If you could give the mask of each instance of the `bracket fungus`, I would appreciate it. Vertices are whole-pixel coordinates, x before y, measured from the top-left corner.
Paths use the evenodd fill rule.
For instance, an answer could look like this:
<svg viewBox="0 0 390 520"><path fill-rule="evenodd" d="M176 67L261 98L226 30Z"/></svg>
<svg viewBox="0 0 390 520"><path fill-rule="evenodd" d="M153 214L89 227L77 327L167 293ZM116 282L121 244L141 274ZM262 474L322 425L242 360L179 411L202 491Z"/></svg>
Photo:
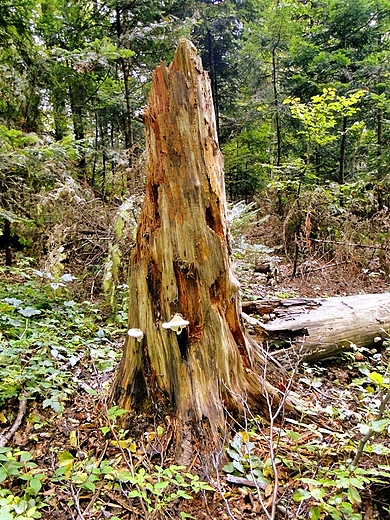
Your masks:
<svg viewBox="0 0 390 520"><path fill-rule="evenodd" d="M162 326L165 329L170 329L176 332L177 336L181 333L183 328L187 327L189 325L189 321L185 320L183 317L178 314L175 314L172 319L168 322L163 323Z"/></svg>
<svg viewBox="0 0 390 520"><path fill-rule="evenodd" d="M141 342L142 338L143 338L144 334L139 328L133 328L128 330L127 335L136 339L137 339L138 342Z"/></svg>

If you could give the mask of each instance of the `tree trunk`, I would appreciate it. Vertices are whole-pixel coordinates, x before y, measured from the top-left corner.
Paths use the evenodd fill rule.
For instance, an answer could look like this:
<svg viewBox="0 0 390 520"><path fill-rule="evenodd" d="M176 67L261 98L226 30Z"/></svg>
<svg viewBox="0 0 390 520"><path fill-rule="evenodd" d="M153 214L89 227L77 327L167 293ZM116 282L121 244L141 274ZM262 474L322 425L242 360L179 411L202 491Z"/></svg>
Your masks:
<svg viewBox="0 0 390 520"><path fill-rule="evenodd" d="M276 166L281 166L281 133L279 111L279 99L277 79L277 59L276 50L280 41L279 37L277 42L272 48L272 80L274 96L275 118L276 141L277 145L277 162Z"/></svg>
<svg viewBox="0 0 390 520"><path fill-rule="evenodd" d="M74 134L75 140L79 142L81 152L81 156L79 160L78 165L81 175L86 179L86 168L85 145L84 141L85 137L83 114L82 104L84 99L84 91L80 86L76 85L69 85L69 92Z"/></svg>
<svg viewBox="0 0 390 520"><path fill-rule="evenodd" d="M11 225L10 221L6 218L4 221L3 235L4 235L5 254L5 258L6 262L5 265L10 267L13 263L13 259L11 243Z"/></svg>
<svg viewBox="0 0 390 520"><path fill-rule="evenodd" d="M390 327L390 293L382 294L368 294L344 297L336 297L313 299L296 299L274 300L242 303L243 311L248 312L255 312L266 317L275 316L276 318L264 324L251 318L247 319L258 335L258 339L268 343L271 349L273 357L287 367L302 361L311 362L333 356L352 349L354 344L358 348L380 345ZM275 343L286 348L279 350L272 349Z"/></svg>
<svg viewBox="0 0 390 520"><path fill-rule="evenodd" d="M265 396L268 392L275 405L282 394L256 372L264 373L265 360L257 345L246 336L240 318L237 281L233 275L229 254L222 156L218 146L210 83L194 47L188 40L180 40L173 62L168 69L164 64L155 69L149 101L144 117L148 155L148 175L145 200L138 225L136 246L132 254L129 296L129 329L141 329L143 338L127 336L122 359L113 388L113 399L120 407L138 412L150 409L175 416L176 424L176 457L182 464L191 461L195 435L204 451L219 451L226 431L226 411L237 413L247 405L261 412L266 411ZM177 313L190 323L179 335L165 326ZM268 359L267 368L272 368L276 383L281 374Z"/></svg>
<svg viewBox="0 0 390 520"><path fill-rule="evenodd" d="M342 126L340 146L339 163L339 182L340 184L344 184L345 180L345 169L346 147L346 142L347 122L347 118L348 117L344 116L342 122Z"/></svg>

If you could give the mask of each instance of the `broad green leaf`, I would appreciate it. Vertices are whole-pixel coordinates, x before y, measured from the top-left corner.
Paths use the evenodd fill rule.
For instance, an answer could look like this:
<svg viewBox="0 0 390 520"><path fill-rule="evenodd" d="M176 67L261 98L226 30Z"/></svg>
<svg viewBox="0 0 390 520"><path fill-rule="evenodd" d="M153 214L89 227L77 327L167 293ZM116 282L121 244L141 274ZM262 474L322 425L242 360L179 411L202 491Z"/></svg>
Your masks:
<svg viewBox="0 0 390 520"><path fill-rule="evenodd" d="M20 454L20 458L21 462L27 462L31 460L32 458L32 454L29 452L25 451Z"/></svg>
<svg viewBox="0 0 390 520"><path fill-rule="evenodd" d="M75 459L73 455L69 452L67 451L65 451L58 454L57 463L59 467L63 467L72 464Z"/></svg>
<svg viewBox="0 0 390 520"><path fill-rule="evenodd" d="M366 424L359 424L358 426L359 432L363 435L367 435L369 432L370 431L370 427Z"/></svg>
<svg viewBox="0 0 390 520"><path fill-rule="evenodd" d="M290 430L289 429L286 433L288 437L290 437L293 441L297 440L301 438L301 434L298 433L294 431Z"/></svg>
<svg viewBox="0 0 390 520"><path fill-rule="evenodd" d="M4 467L2 466L0 466L0 483L3 482L7 479L8 475L8 474Z"/></svg>
<svg viewBox="0 0 390 520"><path fill-rule="evenodd" d="M36 478L32 478L29 482L29 486L32 490L34 494L38 494L38 493L42 487L42 483L40 479Z"/></svg>
<svg viewBox="0 0 390 520"><path fill-rule="evenodd" d="M159 491L166 488L169 484L169 481L160 481L162 482L158 482L154 485L154 489L159 490Z"/></svg>
<svg viewBox="0 0 390 520"><path fill-rule="evenodd" d="M349 501L353 504L357 503L361 503L361 498L359 493L355 487L354 486L350 486L348 489L348 497Z"/></svg>
<svg viewBox="0 0 390 520"><path fill-rule="evenodd" d="M84 488L90 491L95 492L96 488L96 485L92 482L89 480L87 480L83 485Z"/></svg>
<svg viewBox="0 0 390 520"><path fill-rule="evenodd" d="M178 496L185 499L190 500L194 499L193 498L192 496L188 494L184 491L182 490L178 490L177 493Z"/></svg>
<svg viewBox="0 0 390 520"><path fill-rule="evenodd" d="M242 457L241 452L237 452L237 451L230 448L227 448L226 451L230 458L236 461L239 461Z"/></svg>
<svg viewBox="0 0 390 520"><path fill-rule="evenodd" d="M381 385L383 384L384 380L383 381L383 377L380 373L376 372L371 372L369 375L369 377L372 381Z"/></svg>
<svg viewBox="0 0 390 520"><path fill-rule="evenodd" d="M301 489L297 489L299 490L296 490L293 496L293 500L297 502L299 502L307 499L312 497L312 495L309 491Z"/></svg>
<svg viewBox="0 0 390 520"><path fill-rule="evenodd" d="M2 301L6 302L15 307L18 307L22 302L22 300L15 298L4 298Z"/></svg>
<svg viewBox="0 0 390 520"><path fill-rule="evenodd" d="M243 442L242 437L238 434L236 434L234 438L231 442L230 444L232 448L234 448L237 452L241 453Z"/></svg>
<svg viewBox="0 0 390 520"><path fill-rule="evenodd" d="M321 513L321 511L319 507L317 506L313 506L310 510L309 514L309 518L312 520L319 520Z"/></svg>
<svg viewBox="0 0 390 520"><path fill-rule="evenodd" d="M380 419L382 420L374 421L370 424L372 430L378 433L380 433L384 431L389 425L390 424L390 420L388 419Z"/></svg>
<svg viewBox="0 0 390 520"><path fill-rule="evenodd" d="M41 311L32 307L28 307L24 308L20 308L18 309L18 313L19 313L25 317L31 317L35 315L40 315L41 313Z"/></svg>
<svg viewBox="0 0 390 520"><path fill-rule="evenodd" d="M6 512L0 512L0 520L14 520L15 518L13 514Z"/></svg>
<svg viewBox="0 0 390 520"><path fill-rule="evenodd" d="M317 487L311 490L312 497L318 500L322 500L326 493L325 489Z"/></svg>
<svg viewBox="0 0 390 520"><path fill-rule="evenodd" d="M245 470L242 464L238 461L234 460L233 463L234 468L238 471L243 474L245 473Z"/></svg>
<svg viewBox="0 0 390 520"><path fill-rule="evenodd" d="M234 472L235 469L232 462L230 462L222 468L222 472L223 471L230 474Z"/></svg>
<svg viewBox="0 0 390 520"><path fill-rule="evenodd" d="M25 513L27 518L41 518L41 514L37 512L37 506L33 506Z"/></svg>

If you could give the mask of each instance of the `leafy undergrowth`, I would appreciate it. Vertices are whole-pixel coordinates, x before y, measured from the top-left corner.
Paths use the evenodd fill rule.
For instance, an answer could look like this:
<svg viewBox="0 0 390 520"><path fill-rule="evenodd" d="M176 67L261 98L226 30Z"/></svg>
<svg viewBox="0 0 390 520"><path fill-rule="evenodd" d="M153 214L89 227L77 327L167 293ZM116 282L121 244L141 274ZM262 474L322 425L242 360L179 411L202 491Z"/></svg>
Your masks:
<svg viewBox="0 0 390 520"><path fill-rule="evenodd" d="M24 520L35 518L68 520L162 518L217 518L221 519L274 518L365 520L390 517L389 485L390 481L390 415L386 399L389 394L389 352L385 345L381 352L364 352L364 360L346 357L316 366L302 366L297 376L301 397L312 404L311 415L304 409L300 418L283 417L283 411L271 422L247 413L245 423L231 423L232 435L226 446L226 465L219 471L208 475L196 456L190 469L175 465L169 448L174 426L167 417L139 416L131 420L129 430L121 430L119 418L126 412L108 404L110 383L120 355L125 323L121 312L115 323L108 321L95 303L72 301L67 288L78 282L69 273L58 277L26 267L15 269L0 268L0 520ZM18 415L22 416L20 425L11 432Z"/></svg>

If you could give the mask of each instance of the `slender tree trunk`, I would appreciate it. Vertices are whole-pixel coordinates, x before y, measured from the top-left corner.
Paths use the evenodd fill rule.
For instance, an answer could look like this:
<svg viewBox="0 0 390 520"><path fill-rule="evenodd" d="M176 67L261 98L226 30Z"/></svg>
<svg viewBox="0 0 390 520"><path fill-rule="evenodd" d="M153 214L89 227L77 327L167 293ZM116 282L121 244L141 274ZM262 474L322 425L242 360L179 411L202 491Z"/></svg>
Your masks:
<svg viewBox="0 0 390 520"><path fill-rule="evenodd" d="M11 243L11 225L9 220L5 218L3 232L4 235L5 253L6 266L12 266L13 261Z"/></svg>
<svg viewBox="0 0 390 520"><path fill-rule="evenodd" d="M377 113L377 160L378 164L377 169L377 177L379 181L382 177L383 175L382 168L382 162L383 140L383 110L378 108Z"/></svg>
<svg viewBox="0 0 390 520"><path fill-rule="evenodd" d="M276 136L277 146L277 166L281 166L281 134L279 112L279 99L277 83L277 66L276 45L274 45L272 49L272 79L274 95L275 117Z"/></svg>
<svg viewBox="0 0 390 520"><path fill-rule="evenodd" d="M138 412L150 409L173 415L176 421L176 455L179 462L188 463L193 455L194 436L198 437L203 452L219 452L226 429L225 414L241 412L246 403L263 414L266 410L264 394L271 394L275 405L281 394L263 378L265 361L261 349L246 336L241 323L238 295L239 287L230 262L222 156L218 146L210 83L194 47L188 40L180 40L173 62L169 68L163 64L155 70L149 101L144 117L148 155L148 175L145 200L138 226L136 246L132 253L129 295L129 329L141 329L143 338L127 337L112 396L120 407ZM190 323L179 335L165 326L177 313ZM269 359L268 366L277 382L280 375Z"/></svg>
<svg viewBox="0 0 390 520"><path fill-rule="evenodd" d="M340 147L339 168L339 183L342 184L345 182L345 168L346 146L346 138L347 122L347 118L348 117L344 116L342 122L342 127Z"/></svg>
<svg viewBox="0 0 390 520"><path fill-rule="evenodd" d="M65 99L63 93L54 89L52 98L53 100L53 115L55 130L55 140L58 141L62 140L65 136L67 131L67 120Z"/></svg>
<svg viewBox="0 0 390 520"><path fill-rule="evenodd" d="M84 144L85 134L83 117L82 104L84 96L84 93L81 88L76 88L72 85L70 85L69 88L70 101L75 139L80 142L80 145L83 152L79 161L79 167L80 171L85 179L86 173L86 160L84 150Z"/></svg>
<svg viewBox="0 0 390 520"><path fill-rule="evenodd" d="M106 161L106 148L105 131L104 131L102 122L100 122L100 137L102 152L102 174L101 187L100 192L101 190L102 199L105 200L106 192L106 178L107 174Z"/></svg>
<svg viewBox="0 0 390 520"><path fill-rule="evenodd" d="M125 146L128 151L128 159L129 167L131 170L133 162L132 158L133 138L132 115L131 99L130 80L130 68L128 59L121 59L120 64L122 70L125 95L126 111L123 118L124 122ZM121 39L124 31L121 19L121 14L123 14L118 5L116 8L116 29L119 43L121 43ZM134 186L136 180L132 179Z"/></svg>

